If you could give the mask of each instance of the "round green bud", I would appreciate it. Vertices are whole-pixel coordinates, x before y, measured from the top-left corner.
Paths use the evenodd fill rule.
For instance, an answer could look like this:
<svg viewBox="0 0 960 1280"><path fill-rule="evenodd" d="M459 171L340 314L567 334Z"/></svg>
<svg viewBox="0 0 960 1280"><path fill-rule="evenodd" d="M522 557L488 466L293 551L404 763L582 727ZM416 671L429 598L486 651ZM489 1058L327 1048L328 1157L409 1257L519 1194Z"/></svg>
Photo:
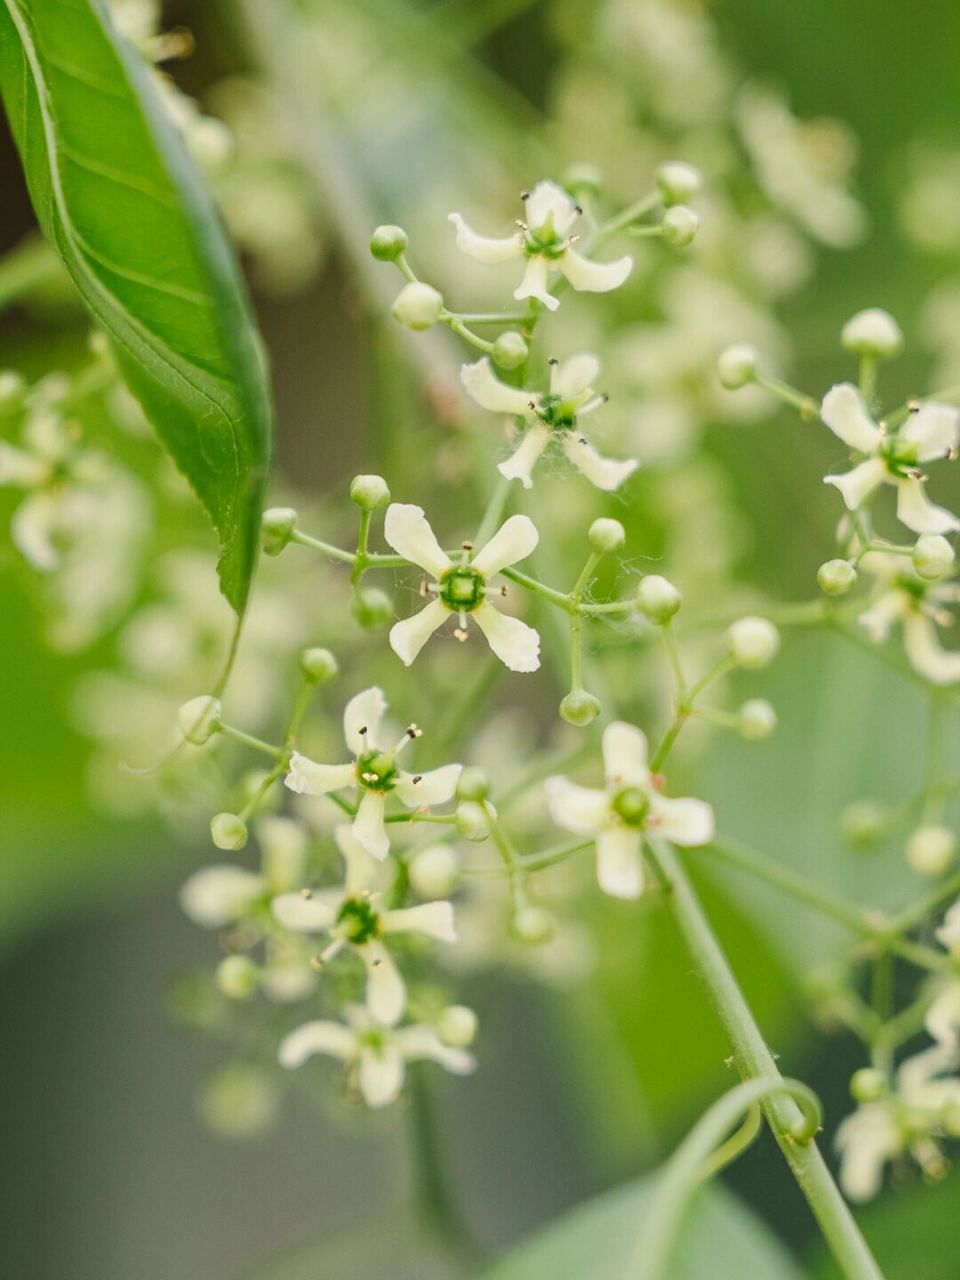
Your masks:
<svg viewBox="0 0 960 1280"><path fill-rule="evenodd" d="M854 1073L850 1082L850 1094L858 1103L868 1103L877 1101L886 1095L888 1091L888 1084L885 1074L875 1068L862 1068Z"/></svg>
<svg viewBox="0 0 960 1280"><path fill-rule="evenodd" d="M449 1046L463 1048L472 1044L476 1037L478 1026L478 1020L474 1011L464 1005L451 1005L444 1009L437 1020L436 1027L440 1039Z"/></svg>
<svg viewBox="0 0 960 1280"><path fill-rule="evenodd" d="M398 226L386 224L377 227L373 233L370 242L370 251L373 257L380 261L395 261L400 255L404 253L408 245L408 237L406 232Z"/></svg>
<svg viewBox="0 0 960 1280"><path fill-rule="evenodd" d="M527 361L529 354L529 349L527 343L521 334L514 330L507 330L499 335L493 344L492 359L498 367L508 370L516 369Z"/></svg>
<svg viewBox="0 0 960 1280"><path fill-rule="evenodd" d="M456 791L457 798L461 800L482 802L489 796L490 788L490 779L485 770L474 766L467 766L461 772Z"/></svg>
<svg viewBox="0 0 960 1280"><path fill-rule="evenodd" d="M699 219L695 212L685 205L677 204L666 210L660 225L663 239L670 245L674 247L683 248L691 244L696 235L699 225Z"/></svg>
<svg viewBox="0 0 960 1280"><path fill-rule="evenodd" d="M841 834L850 844L862 848L866 848L876 844L885 835L889 822L888 810L878 802L871 800L860 800L852 803L845 808L840 819Z"/></svg>
<svg viewBox="0 0 960 1280"><path fill-rule="evenodd" d="M300 667L305 677L314 683L323 684L331 682L339 674L339 668L337 660L331 651L322 647L310 647L303 650L300 656Z"/></svg>
<svg viewBox="0 0 960 1280"><path fill-rule="evenodd" d="M265 1132L275 1120L279 1107L279 1094L268 1074L259 1067L246 1063L236 1062L220 1070L207 1081L199 1097L198 1106L203 1122L218 1136L240 1140L252 1138Z"/></svg>
<svg viewBox="0 0 960 1280"><path fill-rule="evenodd" d="M856 584L858 575L856 569L848 561L837 558L823 563L819 568L817 574L817 582L823 592L828 595L837 596L845 594Z"/></svg>
<svg viewBox="0 0 960 1280"><path fill-rule="evenodd" d="M624 546L626 539L626 535L624 527L618 520L610 518L598 518L591 525L588 532L588 539L593 550L599 553L606 553L616 551Z"/></svg>
<svg viewBox="0 0 960 1280"><path fill-rule="evenodd" d="M214 844L220 849L234 851L240 850L246 845L248 836L246 824L238 815L228 812L221 812L212 819L210 825L211 836Z"/></svg>
<svg viewBox="0 0 960 1280"><path fill-rule="evenodd" d="M603 185L603 172L596 166L585 163L577 163L569 166L564 172L562 184L566 190L572 194L584 193L592 195L598 195Z"/></svg>
<svg viewBox="0 0 960 1280"><path fill-rule="evenodd" d="M939 877L949 869L955 859L957 850L957 838L951 830L941 825L929 824L918 828L911 833L906 844L906 859L910 867L918 874L931 877Z"/></svg>
<svg viewBox="0 0 960 1280"><path fill-rule="evenodd" d="M413 330L420 331L428 329L438 321L443 307L443 297L434 287L422 282L412 282L405 285L395 300L392 309L392 315L397 322Z"/></svg>
<svg viewBox="0 0 960 1280"><path fill-rule="evenodd" d="M370 630L378 629L388 625L394 620L395 614L393 601L385 592L378 588L362 588L355 594L352 605L352 612L355 619L361 627Z"/></svg>
<svg viewBox="0 0 960 1280"><path fill-rule="evenodd" d="M658 625L666 625L676 614L682 605L682 596L678 589L665 578L659 575L645 575L638 585L636 593L636 606L639 612L651 622Z"/></svg>
<svg viewBox="0 0 960 1280"><path fill-rule="evenodd" d="M750 616L738 620L729 627L727 634L728 645L731 654L739 666L748 669L760 669L770 664L778 652L780 644L779 632L775 626L766 619Z"/></svg>
<svg viewBox="0 0 960 1280"><path fill-rule="evenodd" d="M258 983L258 968L247 955L228 955L221 960L216 969L215 976L216 984L221 993L231 999L240 1000L248 999L256 990Z"/></svg>
<svg viewBox="0 0 960 1280"><path fill-rule="evenodd" d="M410 859L407 867L410 884L417 895L426 900L446 899L459 883L460 863L457 853L450 845L438 844L418 850Z"/></svg>
<svg viewBox="0 0 960 1280"><path fill-rule="evenodd" d="M349 493L352 501L363 510L372 511L389 505L391 494L386 481L380 475L356 475L351 482Z"/></svg>
<svg viewBox="0 0 960 1280"><path fill-rule="evenodd" d="M726 348L717 359L717 371L720 382L726 389L737 390L753 382L756 376L759 359L759 354L756 348L750 344L740 343Z"/></svg>
<svg viewBox="0 0 960 1280"><path fill-rule="evenodd" d="M914 568L919 576L930 581L941 579L948 576L952 572L955 562L955 552L950 543L941 535L926 534L919 537L913 549L911 558Z"/></svg>
<svg viewBox="0 0 960 1280"><path fill-rule="evenodd" d="M181 705L178 711L178 722L184 738L193 745L203 745L221 729L222 707L220 701L211 695L201 695Z"/></svg>
<svg viewBox="0 0 960 1280"><path fill-rule="evenodd" d="M296 528L297 512L291 508L271 508L264 512L261 521L261 526L264 554L277 556L289 543Z"/></svg>
<svg viewBox="0 0 960 1280"><path fill-rule="evenodd" d="M559 713L562 719L568 723L577 727L584 727L594 721L600 715L602 708L597 698L583 689L570 691L561 701L559 708Z"/></svg>
<svg viewBox="0 0 960 1280"><path fill-rule="evenodd" d="M903 346L903 335L897 322L887 311L875 307L857 312L844 326L841 333L841 343L846 350L859 355L883 359L895 356Z"/></svg>
<svg viewBox="0 0 960 1280"><path fill-rule="evenodd" d="M655 180L658 191L664 204L668 206L678 205L687 200L701 188L703 180L700 171L692 165L683 161L670 161L660 166L656 172Z"/></svg>
<svg viewBox="0 0 960 1280"><path fill-rule="evenodd" d="M527 904L518 909L512 917L510 928L512 933L519 941L532 945L543 943L553 936L556 926L555 918L548 910L537 905Z"/></svg>
<svg viewBox="0 0 960 1280"><path fill-rule="evenodd" d="M765 740L775 731L777 724L777 717L775 709L766 699L751 699L744 703L738 713L738 726L740 734L745 740L753 742Z"/></svg>
<svg viewBox="0 0 960 1280"><path fill-rule="evenodd" d="M488 816L483 803L475 801L461 801L455 811L455 826L457 831L463 838L475 842L484 841L490 834L490 825Z"/></svg>

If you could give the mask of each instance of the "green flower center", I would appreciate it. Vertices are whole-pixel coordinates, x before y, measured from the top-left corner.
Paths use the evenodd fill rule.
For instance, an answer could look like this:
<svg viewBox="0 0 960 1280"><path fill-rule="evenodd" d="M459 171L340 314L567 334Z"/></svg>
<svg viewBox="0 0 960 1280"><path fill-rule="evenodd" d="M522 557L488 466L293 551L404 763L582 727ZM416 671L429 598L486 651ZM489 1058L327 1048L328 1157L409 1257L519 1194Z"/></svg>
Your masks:
<svg viewBox="0 0 960 1280"><path fill-rule="evenodd" d="M880 452L889 472L894 476L906 477L917 465L917 446L911 442L894 439L886 444Z"/></svg>
<svg viewBox="0 0 960 1280"><path fill-rule="evenodd" d="M485 599L485 582L482 574L467 566L455 566L445 572L440 579L439 599L453 612L469 612L475 610Z"/></svg>
<svg viewBox="0 0 960 1280"><path fill-rule="evenodd" d="M369 941L379 933L379 916L366 898L346 898L338 912L336 922L340 936L357 945L361 945Z"/></svg>
<svg viewBox="0 0 960 1280"><path fill-rule="evenodd" d="M396 783L398 772L392 756L377 751L373 751L359 757L357 761L357 770L358 782L361 787L377 792L386 792L393 789Z"/></svg>
<svg viewBox="0 0 960 1280"><path fill-rule="evenodd" d="M537 403L537 416L541 422L551 430L567 430L575 428L577 422L576 407L575 403L556 395L549 394L540 397Z"/></svg>
<svg viewBox="0 0 960 1280"><path fill-rule="evenodd" d="M612 803L612 808L627 826L639 828L643 826L649 813L650 803L647 795L640 787L632 786L623 789L614 796Z"/></svg>

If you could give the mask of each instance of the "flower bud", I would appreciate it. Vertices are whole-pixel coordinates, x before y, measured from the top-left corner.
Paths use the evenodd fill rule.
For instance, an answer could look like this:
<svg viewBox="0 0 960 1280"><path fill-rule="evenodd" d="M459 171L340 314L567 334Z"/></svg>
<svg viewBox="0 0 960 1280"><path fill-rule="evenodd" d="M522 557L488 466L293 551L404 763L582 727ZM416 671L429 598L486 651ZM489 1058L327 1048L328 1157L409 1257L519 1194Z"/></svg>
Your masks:
<svg viewBox="0 0 960 1280"><path fill-rule="evenodd" d="M216 969L215 976L216 984L221 993L231 999L241 1000L249 998L256 990L258 983L258 968L247 955L228 955L221 960Z"/></svg>
<svg viewBox="0 0 960 1280"><path fill-rule="evenodd" d="M490 830L489 818L483 804L475 801L462 801L455 810L455 825L458 832L463 838L475 842L483 841L489 836Z"/></svg>
<svg viewBox="0 0 960 1280"><path fill-rule="evenodd" d="M249 1063L235 1062L220 1070L206 1082L198 1100L199 1111L204 1122L218 1136L241 1140L255 1137L265 1132L276 1118L280 1100L278 1090L269 1076L262 1068Z"/></svg>
<svg viewBox="0 0 960 1280"><path fill-rule="evenodd" d="M248 834L246 824L238 815L228 812L221 812L212 819L210 825L211 836L214 844L221 849L235 851L242 849L247 843Z"/></svg>
<svg viewBox="0 0 960 1280"><path fill-rule="evenodd" d="M957 839L952 831L942 825L930 824L918 828L911 833L906 843L906 859L909 866L918 874L931 877L941 876L948 870L955 858L957 849Z"/></svg>
<svg viewBox="0 0 960 1280"><path fill-rule="evenodd" d="M626 540L626 535L624 527L618 520L610 518L598 518L591 525L588 532L588 539L593 550L599 553L612 552L623 547Z"/></svg>
<svg viewBox="0 0 960 1280"><path fill-rule="evenodd" d="M181 705L178 711L178 720L182 734L186 740L194 745L204 745L221 727L222 706L219 700L211 695L201 695Z"/></svg>
<svg viewBox="0 0 960 1280"><path fill-rule="evenodd" d="M408 874L410 883L417 896L429 901L447 898L456 887L459 880L460 864L456 851L449 845L439 844L421 849L414 853L408 864Z"/></svg>
<svg viewBox="0 0 960 1280"><path fill-rule="evenodd" d="M464 1005L451 1005L444 1009L437 1020L436 1027L440 1039L449 1046L463 1048L472 1044L476 1037L478 1020L474 1011Z"/></svg>
<svg viewBox="0 0 960 1280"><path fill-rule="evenodd" d="M512 918L510 927L513 934L519 941L533 945L545 942L552 936L555 930L555 919L549 911L537 905L527 904L519 908Z"/></svg>
<svg viewBox="0 0 960 1280"><path fill-rule="evenodd" d="M490 789L490 782L489 777L483 769L473 766L468 766L461 771L456 791L457 798L461 800L482 802L487 799Z"/></svg>
<svg viewBox="0 0 960 1280"><path fill-rule="evenodd" d="M296 527L297 513L293 508L271 508L264 512L261 522L264 553L276 557L289 543Z"/></svg>
<svg viewBox="0 0 960 1280"><path fill-rule="evenodd" d="M395 300L392 309L393 318L399 323L413 330L419 331L428 329L436 323L440 316L443 306L443 296L433 287L423 282L412 282L405 285Z"/></svg>
<svg viewBox="0 0 960 1280"><path fill-rule="evenodd" d="M890 358L899 352L903 344L903 334L895 319L885 310L870 307L857 313L846 322L841 333L841 343L847 351L876 358Z"/></svg>
<svg viewBox="0 0 960 1280"><path fill-rule="evenodd" d="M678 204L667 209L660 224L662 237L671 246L679 248L687 247L694 239L699 226L699 218L691 209L684 205Z"/></svg>
<svg viewBox="0 0 960 1280"><path fill-rule="evenodd" d="M919 537L913 549L911 560L918 576L930 581L944 578L952 572L955 561L955 555L952 545L941 535L926 534Z"/></svg>
<svg viewBox="0 0 960 1280"><path fill-rule="evenodd" d="M849 804L841 815L840 824L842 836L851 844L863 848L876 844L885 834L889 821L889 814L885 807L873 800L861 800Z"/></svg>
<svg viewBox="0 0 960 1280"><path fill-rule="evenodd" d="M727 347L717 359L717 369L719 380L724 387L730 390L737 390L751 383L755 380L759 358L759 354L754 346L742 343Z"/></svg>
<svg viewBox="0 0 960 1280"><path fill-rule="evenodd" d="M570 691L561 701L559 708L559 713L562 719L573 726L583 727L591 723L601 712L602 708L598 699L583 689Z"/></svg>
<svg viewBox="0 0 960 1280"><path fill-rule="evenodd" d="M380 475L357 475L352 479L349 492L351 500L364 511L372 511L389 505L391 494L386 481Z"/></svg>
<svg viewBox="0 0 960 1280"><path fill-rule="evenodd" d="M678 205L687 200L701 188L703 179L699 170L689 163L682 161L670 161L660 166L656 172L655 182L663 203L668 206Z"/></svg>
<svg viewBox="0 0 960 1280"><path fill-rule="evenodd" d="M765 699L752 699L745 702L738 712L738 726L740 734L745 740L753 742L765 740L775 731L777 723L777 717L774 707Z"/></svg>
<svg viewBox="0 0 960 1280"><path fill-rule="evenodd" d="M820 566L817 573L818 584L823 592L828 595L837 596L847 593L857 582L857 570L848 561L838 558L829 560Z"/></svg>
<svg viewBox="0 0 960 1280"><path fill-rule="evenodd" d="M320 647L310 647L303 650L300 656L300 664L301 670L306 678L314 683L321 684L329 683L338 675L339 669L338 663L334 655L328 649Z"/></svg>
<svg viewBox="0 0 960 1280"><path fill-rule="evenodd" d="M408 237L406 232L398 226L386 224L377 227L373 233L370 242L370 251L373 257L380 261L394 261L404 253L408 244Z"/></svg>
<svg viewBox="0 0 960 1280"><path fill-rule="evenodd" d="M395 617L393 601L385 592L378 588L362 588L355 594L352 605L353 616L360 626L370 631L389 625Z"/></svg>
<svg viewBox="0 0 960 1280"><path fill-rule="evenodd" d="M659 575L647 575L641 579L636 591L636 607L649 621L658 625L663 625L670 621L680 609L682 602L682 596L678 589L665 578Z"/></svg>
<svg viewBox="0 0 960 1280"><path fill-rule="evenodd" d="M508 370L516 369L527 361L529 354L529 348L523 337L518 331L508 330L499 335L493 344L492 359L498 367Z"/></svg>
<svg viewBox="0 0 960 1280"><path fill-rule="evenodd" d="M888 1091L887 1080L883 1072L874 1068L862 1068L854 1073L850 1082L850 1094L858 1103L867 1103L874 1102L885 1096Z"/></svg>
<svg viewBox="0 0 960 1280"><path fill-rule="evenodd" d="M768 666L779 650L780 640L778 629L770 622L763 618L748 616L738 620L730 626L726 635L731 655L740 666L747 669L758 669Z"/></svg>

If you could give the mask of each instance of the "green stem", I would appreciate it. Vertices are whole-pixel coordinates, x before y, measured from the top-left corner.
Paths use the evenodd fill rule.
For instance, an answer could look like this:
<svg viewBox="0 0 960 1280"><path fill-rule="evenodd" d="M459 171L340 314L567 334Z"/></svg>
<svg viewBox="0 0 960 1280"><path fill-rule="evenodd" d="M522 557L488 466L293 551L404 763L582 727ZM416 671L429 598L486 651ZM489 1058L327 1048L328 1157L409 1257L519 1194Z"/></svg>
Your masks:
<svg viewBox="0 0 960 1280"><path fill-rule="evenodd" d="M797 410L803 419L808 420L819 415L819 405L817 401L780 379L763 375L756 375L755 382L785 403Z"/></svg>
<svg viewBox="0 0 960 1280"><path fill-rule="evenodd" d="M254 736L226 724L222 724L220 730L223 735L264 754L268 755L275 759L281 757L283 753L282 749Z"/></svg>
<svg viewBox="0 0 960 1280"><path fill-rule="evenodd" d="M500 477L492 492L473 543L477 549L481 549L494 533L502 518L512 482L504 477Z"/></svg>

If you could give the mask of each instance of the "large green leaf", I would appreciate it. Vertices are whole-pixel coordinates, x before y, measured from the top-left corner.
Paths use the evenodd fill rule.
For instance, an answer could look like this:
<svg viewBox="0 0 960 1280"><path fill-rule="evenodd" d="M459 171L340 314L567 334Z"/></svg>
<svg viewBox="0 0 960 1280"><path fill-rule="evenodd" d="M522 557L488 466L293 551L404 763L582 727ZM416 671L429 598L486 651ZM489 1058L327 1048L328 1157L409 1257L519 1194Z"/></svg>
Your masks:
<svg viewBox="0 0 960 1280"><path fill-rule="evenodd" d="M642 1242L644 1216L650 1207L657 1175L651 1175L618 1188L579 1206L520 1246L483 1274L482 1280L608 1280L625 1280L634 1273L638 1242ZM719 1185L710 1185L697 1194L671 1263L670 1280L802 1280L802 1273L784 1247L738 1199Z"/></svg>
<svg viewBox="0 0 960 1280"><path fill-rule="evenodd" d="M160 101L150 72L134 49L112 31L99 0L0 0L0 88L40 225L57 250L88 307L111 339L125 377L163 442L209 512L221 538L220 581L225 596L239 613L244 607L256 558L259 520L271 446L271 410L263 358L236 264L213 205Z"/></svg>

